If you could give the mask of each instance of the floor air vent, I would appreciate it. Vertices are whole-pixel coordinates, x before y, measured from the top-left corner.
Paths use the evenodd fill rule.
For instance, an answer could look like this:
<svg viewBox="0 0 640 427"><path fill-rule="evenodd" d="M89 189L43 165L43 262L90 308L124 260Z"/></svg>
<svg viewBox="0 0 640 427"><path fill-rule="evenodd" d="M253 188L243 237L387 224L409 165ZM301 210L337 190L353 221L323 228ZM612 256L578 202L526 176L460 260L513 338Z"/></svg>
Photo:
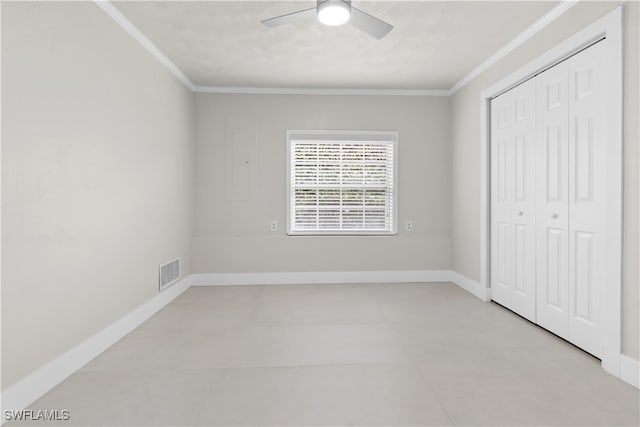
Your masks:
<svg viewBox="0 0 640 427"><path fill-rule="evenodd" d="M159 289L162 290L176 282L180 277L180 259L176 259L165 264L160 265L159 280Z"/></svg>

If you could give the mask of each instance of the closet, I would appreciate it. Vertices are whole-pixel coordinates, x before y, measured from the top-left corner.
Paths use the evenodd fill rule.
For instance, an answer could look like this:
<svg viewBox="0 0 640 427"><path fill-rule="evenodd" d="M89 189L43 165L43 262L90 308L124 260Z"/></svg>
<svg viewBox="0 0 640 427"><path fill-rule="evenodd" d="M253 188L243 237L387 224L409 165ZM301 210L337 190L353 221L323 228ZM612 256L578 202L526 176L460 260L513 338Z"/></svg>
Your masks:
<svg viewBox="0 0 640 427"><path fill-rule="evenodd" d="M607 158L604 134L604 43L596 43L493 99L491 105L491 292L493 300L600 358L603 349L601 305L602 294L606 279L605 269L606 179Z"/></svg>

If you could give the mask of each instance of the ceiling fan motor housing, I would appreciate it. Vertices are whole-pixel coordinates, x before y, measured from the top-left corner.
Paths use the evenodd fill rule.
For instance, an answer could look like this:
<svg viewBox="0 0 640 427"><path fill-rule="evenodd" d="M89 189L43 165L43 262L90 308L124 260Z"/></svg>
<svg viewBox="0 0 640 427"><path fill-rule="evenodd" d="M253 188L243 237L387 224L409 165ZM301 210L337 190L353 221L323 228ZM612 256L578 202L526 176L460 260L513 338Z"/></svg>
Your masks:
<svg viewBox="0 0 640 427"><path fill-rule="evenodd" d="M317 15L319 20L324 24L334 26L341 25L349 20L351 13L351 0L318 0L317 5Z"/></svg>
<svg viewBox="0 0 640 427"><path fill-rule="evenodd" d="M260 21L265 25L269 27L277 27L286 24L296 22L317 20L326 25L331 26L339 26L347 23L352 26L378 40L383 37L393 29L392 25L382 20L368 14L352 6L351 0L317 0L317 5L318 6Z"/></svg>

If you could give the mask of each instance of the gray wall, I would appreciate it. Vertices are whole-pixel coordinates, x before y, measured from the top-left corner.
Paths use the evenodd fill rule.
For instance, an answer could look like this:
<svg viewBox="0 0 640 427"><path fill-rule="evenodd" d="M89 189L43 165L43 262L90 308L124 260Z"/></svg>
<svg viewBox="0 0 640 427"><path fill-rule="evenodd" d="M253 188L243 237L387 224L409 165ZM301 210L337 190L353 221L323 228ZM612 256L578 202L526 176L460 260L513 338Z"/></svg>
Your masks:
<svg viewBox="0 0 640 427"><path fill-rule="evenodd" d="M185 274L189 274L193 195L193 134L194 100L192 94L93 2L45 3L2 3L2 388L6 388L125 315L158 293L158 264L181 256Z"/></svg>
<svg viewBox="0 0 640 427"><path fill-rule="evenodd" d="M233 95L197 94L196 99L196 233L193 242L193 271L199 273L324 271L396 270L447 269L451 268L448 97L438 97ZM368 237L286 237L286 146L285 133L286 129L395 130L399 131L399 235ZM270 220L278 220L280 227L278 232L269 232ZM414 232L404 232L405 220L414 221ZM231 129L245 129L234 133Z"/></svg>
<svg viewBox="0 0 640 427"><path fill-rule="evenodd" d="M616 7L616 2L580 2L520 47L483 73L451 97L452 200L452 218L453 266L454 270L476 281L480 281L480 161L480 93L497 81L516 70ZM639 254L638 250L639 210L638 146L640 138L638 119L639 113L638 104L639 94L638 79L640 8L637 2L625 3L624 35L625 39L624 58L625 113L624 118L624 237L623 258L623 352L637 359L640 355L639 344L639 294L640 280L638 270Z"/></svg>

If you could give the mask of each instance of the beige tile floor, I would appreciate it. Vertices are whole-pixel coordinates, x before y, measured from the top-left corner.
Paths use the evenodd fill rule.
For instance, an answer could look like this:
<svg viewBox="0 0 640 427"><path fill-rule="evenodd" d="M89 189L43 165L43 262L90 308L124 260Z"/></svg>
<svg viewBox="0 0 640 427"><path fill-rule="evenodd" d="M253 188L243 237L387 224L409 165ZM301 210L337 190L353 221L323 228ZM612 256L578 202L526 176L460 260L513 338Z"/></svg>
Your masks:
<svg viewBox="0 0 640 427"><path fill-rule="evenodd" d="M327 285L207 287L191 288L159 313L31 406L35 409L68 409L72 420L59 424L88 426L197 425L392 425L639 425L639 391L602 371L596 359L493 303L484 303L452 284Z"/></svg>

